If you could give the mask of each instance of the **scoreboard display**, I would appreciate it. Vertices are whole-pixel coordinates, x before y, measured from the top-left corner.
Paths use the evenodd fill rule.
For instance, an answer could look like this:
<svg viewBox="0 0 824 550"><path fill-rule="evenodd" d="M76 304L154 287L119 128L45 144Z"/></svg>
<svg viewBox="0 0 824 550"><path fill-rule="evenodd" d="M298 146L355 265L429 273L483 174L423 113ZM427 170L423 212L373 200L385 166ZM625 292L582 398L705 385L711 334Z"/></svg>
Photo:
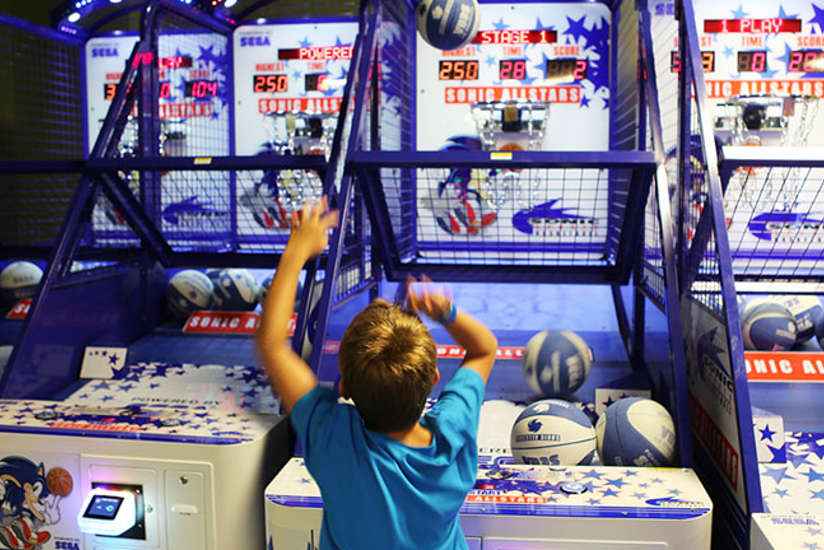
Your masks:
<svg viewBox="0 0 824 550"><path fill-rule="evenodd" d="M529 149L545 151L607 150L609 146L610 99L610 10L604 4L532 2L513 3L482 2L479 29L472 42L454 51L435 49L417 35L417 66L416 137L418 150L470 149L505 152ZM597 191L606 188L607 170L479 170L468 171L418 170L418 239L425 255L467 240L483 243L473 255L498 254L505 250L524 250L523 254L548 254L554 257L589 257L585 243L593 243L592 251L605 241L608 224L607 193ZM525 121L537 121L527 131ZM527 253L525 243L537 245Z"/></svg>
<svg viewBox="0 0 824 550"><path fill-rule="evenodd" d="M272 138L266 118L281 113L333 114L339 111L358 27L356 20L322 22L249 25L239 27L234 34L235 67L234 73L236 149L237 155L255 155L265 148Z"/></svg>
<svg viewBox="0 0 824 550"><path fill-rule="evenodd" d="M515 5L511 3L482 3L479 31L471 43L457 50L445 51L433 48L417 37L417 77L418 87L417 120L418 150L437 150L447 144L454 135L478 133L470 115L471 105L478 102L523 101L549 104L549 117L542 150L604 150L608 148L609 102L609 32L611 16L607 7L588 3L552 3L530 2ZM575 133L552 131L574 123Z"/></svg>

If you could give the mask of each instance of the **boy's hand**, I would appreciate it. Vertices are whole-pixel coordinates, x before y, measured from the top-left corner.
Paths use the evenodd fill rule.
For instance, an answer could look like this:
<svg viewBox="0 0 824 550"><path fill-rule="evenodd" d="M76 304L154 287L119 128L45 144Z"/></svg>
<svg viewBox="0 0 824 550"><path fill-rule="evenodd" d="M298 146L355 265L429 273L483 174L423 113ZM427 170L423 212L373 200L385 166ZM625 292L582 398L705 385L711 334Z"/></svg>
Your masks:
<svg viewBox="0 0 824 550"><path fill-rule="evenodd" d="M421 277L420 282L410 275L407 279L406 283L407 301L410 309L417 313L422 312L432 319L436 321L440 319L451 310L452 298L450 290L447 285L436 285L425 275ZM413 284L417 288L417 292L413 288Z"/></svg>
<svg viewBox="0 0 824 550"><path fill-rule="evenodd" d="M337 210L329 210L327 197L324 195L321 200L315 203L306 203L301 211L293 212L291 219L291 234L287 245L287 249L295 252L307 260L315 257L322 253L328 244L329 234L329 229L337 226L339 215Z"/></svg>

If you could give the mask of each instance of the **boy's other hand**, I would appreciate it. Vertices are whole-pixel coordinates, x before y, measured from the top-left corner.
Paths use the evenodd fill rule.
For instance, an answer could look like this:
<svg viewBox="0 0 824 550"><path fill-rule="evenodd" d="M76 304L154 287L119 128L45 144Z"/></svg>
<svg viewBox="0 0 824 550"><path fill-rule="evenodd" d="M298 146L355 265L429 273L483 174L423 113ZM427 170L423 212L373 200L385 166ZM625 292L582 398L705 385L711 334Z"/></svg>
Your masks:
<svg viewBox="0 0 824 550"><path fill-rule="evenodd" d="M450 288L446 285L436 285L429 278L424 275L419 281L410 275L407 279L406 284L407 302L410 309L417 313L423 313L433 320L441 319L451 309L452 299Z"/></svg>
<svg viewBox="0 0 824 550"><path fill-rule="evenodd" d="M293 212L291 219L291 233L287 248L294 251L307 259L314 258L324 251L328 244L329 234L329 229L338 226L339 210L329 210L327 197L324 195L320 201L313 203L306 203L300 211Z"/></svg>

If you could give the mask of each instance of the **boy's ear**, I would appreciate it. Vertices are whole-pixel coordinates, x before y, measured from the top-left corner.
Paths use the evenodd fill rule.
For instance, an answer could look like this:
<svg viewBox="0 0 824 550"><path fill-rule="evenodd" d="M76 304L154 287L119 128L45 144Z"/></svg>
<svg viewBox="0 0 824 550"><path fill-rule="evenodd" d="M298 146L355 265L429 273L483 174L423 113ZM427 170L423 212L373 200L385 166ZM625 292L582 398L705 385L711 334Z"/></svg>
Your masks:
<svg viewBox="0 0 824 550"><path fill-rule="evenodd" d="M351 397L349 395L345 388L342 377L340 378L338 382L338 386L339 394L343 397L347 399Z"/></svg>
<svg viewBox="0 0 824 550"><path fill-rule="evenodd" d="M440 373L438 368L436 366L435 370L435 374L434 378L433 387L439 382L440 378Z"/></svg>

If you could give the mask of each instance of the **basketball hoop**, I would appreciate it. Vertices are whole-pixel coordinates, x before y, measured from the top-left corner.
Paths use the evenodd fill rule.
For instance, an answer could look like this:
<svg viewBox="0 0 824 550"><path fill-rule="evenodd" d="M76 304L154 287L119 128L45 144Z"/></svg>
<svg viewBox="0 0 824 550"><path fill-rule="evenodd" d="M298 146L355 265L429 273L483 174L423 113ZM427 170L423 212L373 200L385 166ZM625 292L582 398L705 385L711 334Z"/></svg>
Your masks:
<svg viewBox="0 0 824 550"><path fill-rule="evenodd" d="M510 151L541 150L543 143L549 111L549 104L540 102L503 101L499 102L482 102L472 104L471 111L483 148L490 151ZM493 209L498 210L507 203L518 199L521 175L521 169L494 169L481 181L480 190Z"/></svg>

